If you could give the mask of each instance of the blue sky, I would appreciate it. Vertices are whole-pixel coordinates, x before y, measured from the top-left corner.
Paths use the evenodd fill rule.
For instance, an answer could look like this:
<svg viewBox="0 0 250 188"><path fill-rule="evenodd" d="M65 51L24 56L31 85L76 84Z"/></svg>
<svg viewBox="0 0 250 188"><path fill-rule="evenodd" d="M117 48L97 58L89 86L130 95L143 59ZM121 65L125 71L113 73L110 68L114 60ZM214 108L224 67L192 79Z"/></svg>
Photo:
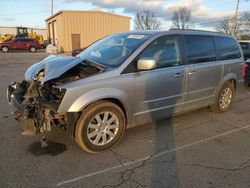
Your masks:
<svg viewBox="0 0 250 188"><path fill-rule="evenodd" d="M226 17L231 17L234 13L236 5L236 0L136 0L138 1L132 0L54 0L54 13L63 10L91 10L97 8L101 9L103 11L113 12L132 17L131 24L131 29L133 29L133 15L137 12L147 9L153 12L159 17L160 17L163 24L161 29L168 29L172 26L170 21L173 11L180 7L185 6L192 10L193 23L196 23L198 28L206 28L216 23ZM45 19L51 15L51 0L9 0L1 2L0 22L0 26L22 26L44 28L46 27L45 23ZM250 11L250 0L240 0L240 11Z"/></svg>

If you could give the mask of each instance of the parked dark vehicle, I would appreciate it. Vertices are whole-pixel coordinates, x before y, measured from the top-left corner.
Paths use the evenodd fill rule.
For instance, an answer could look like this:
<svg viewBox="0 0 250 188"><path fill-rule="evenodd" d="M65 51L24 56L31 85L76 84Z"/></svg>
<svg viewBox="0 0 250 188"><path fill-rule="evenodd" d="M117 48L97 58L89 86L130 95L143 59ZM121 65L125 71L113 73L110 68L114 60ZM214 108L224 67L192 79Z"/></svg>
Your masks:
<svg viewBox="0 0 250 188"><path fill-rule="evenodd" d="M10 41L6 42L4 42L0 43L0 48L2 52L6 53L10 51L11 50L28 50L33 53L37 51L40 47L40 46L39 42L35 39L31 38L16 38Z"/></svg>
<svg viewBox="0 0 250 188"><path fill-rule="evenodd" d="M120 141L126 128L148 123L178 114L208 106L215 112L225 112L230 109L235 93L238 81L242 79L243 56L238 42L231 36L221 33L187 30L172 30L168 31L141 31L115 34L105 37L88 47L76 57L69 57L51 56L33 65L26 71L24 80L20 82L15 82L8 86L7 95L13 113L17 119L24 117L24 122L30 121L36 133L45 133L50 130L52 126L60 127L73 137L81 148L88 152L99 152L114 146Z"/></svg>
<svg viewBox="0 0 250 188"><path fill-rule="evenodd" d="M241 41L239 42L242 49L243 54L245 59L249 59L250 57L250 41Z"/></svg>
<svg viewBox="0 0 250 188"><path fill-rule="evenodd" d="M248 86L249 88L250 84L250 59L248 60L246 60L243 67L242 74L244 81L245 86Z"/></svg>
<svg viewBox="0 0 250 188"><path fill-rule="evenodd" d="M72 56L75 56L82 52L84 49L87 49L85 48L76 48L78 49L74 49L72 52Z"/></svg>

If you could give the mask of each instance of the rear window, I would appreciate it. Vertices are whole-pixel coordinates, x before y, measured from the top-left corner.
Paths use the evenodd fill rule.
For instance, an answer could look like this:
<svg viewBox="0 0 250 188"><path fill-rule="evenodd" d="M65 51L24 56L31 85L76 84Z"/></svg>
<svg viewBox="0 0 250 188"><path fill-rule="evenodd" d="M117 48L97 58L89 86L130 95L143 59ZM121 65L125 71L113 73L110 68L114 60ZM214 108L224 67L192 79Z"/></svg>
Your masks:
<svg viewBox="0 0 250 188"><path fill-rule="evenodd" d="M189 64L200 63L204 62L215 61L216 59L216 52L215 48L214 41L213 37L205 36L200 36L186 35L185 38L186 51L187 61Z"/></svg>
<svg viewBox="0 0 250 188"><path fill-rule="evenodd" d="M218 50L220 55L219 60L227 60L239 58L241 57L241 54L240 49L237 43L234 39L225 37L217 37Z"/></svg>

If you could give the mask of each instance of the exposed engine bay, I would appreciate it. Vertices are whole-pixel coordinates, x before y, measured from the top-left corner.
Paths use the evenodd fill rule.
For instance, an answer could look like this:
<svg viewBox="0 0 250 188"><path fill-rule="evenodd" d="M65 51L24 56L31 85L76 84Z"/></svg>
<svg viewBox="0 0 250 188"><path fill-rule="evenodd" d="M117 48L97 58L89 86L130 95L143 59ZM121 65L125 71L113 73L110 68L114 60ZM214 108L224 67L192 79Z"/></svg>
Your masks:
<svg viewBox="0 0 250 188"><path fill-rule="evenodd" d="M17 120L24 119L24 126L31 134L31 132L35 134L40 133L46 134L50 130L52 125L59 127L68 132L69 132L69 123L73 124L77 121L78 114L66 113L62 114L57 112L57 111L67 89L62 89L55 87L61 84L74 81L85 78L92 75L97 74L105 70L106 69L93 62L74 57L67 58L72 61L66 61L62 63L61 58L58 64L55 56L49 58L45 58L49 61L42 61L30 67L25 74L25 79L21 82L14 82L9 85L7 89L7 96L13 114ZM56 64L54 71L50 69L52 64ZM59 68L60 73L56 72Z"/></svg>

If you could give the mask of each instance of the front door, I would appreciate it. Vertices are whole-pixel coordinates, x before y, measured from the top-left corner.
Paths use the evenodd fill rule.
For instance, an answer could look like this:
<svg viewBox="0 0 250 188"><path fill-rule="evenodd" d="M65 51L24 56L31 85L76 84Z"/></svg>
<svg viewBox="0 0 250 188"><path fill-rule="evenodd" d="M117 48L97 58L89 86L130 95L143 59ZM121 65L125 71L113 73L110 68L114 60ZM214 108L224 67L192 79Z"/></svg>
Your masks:
<svg viewBox="0 0 250 188"><path fill-rule="evenodd" d="M72 34L72 50L77 49L81 48L80 47L80 34Z"/></svg>
<svg viewBox="0 0 250 188"><path fill-rule="evenodd" d="M214 37L210 36L201 36L187 35L184 40L185 40L186 55L187 65L187 83L186 94L185 99L184 110L186 110L208 105L213 98L214 92L218 84L221 79L222 73L222 63L216 60L216 54Z"/></svg>
<svg viewBox="0 0 250 188"><path fill-rule="evenodd" d="M11 49L18 50L22 49L22 44L23 46L21 39L14 39L14 41L11 45Z"/></svg>
<svg viewBox="0 0 250 188"><path fill-rule="evenodd" d="M135 118L136 124L141 124L160 119L170 116L174 113L182 111L183 105L184 94L185 84L185 67L182 63L181 58L179 37L175 36L165 36L157 39L150 44L138 58L154 58L157 63L157 67L153 70L145 71L141 71L135 74L135 83L134 87L135 95L134 104L135 110Z"/></svg>

